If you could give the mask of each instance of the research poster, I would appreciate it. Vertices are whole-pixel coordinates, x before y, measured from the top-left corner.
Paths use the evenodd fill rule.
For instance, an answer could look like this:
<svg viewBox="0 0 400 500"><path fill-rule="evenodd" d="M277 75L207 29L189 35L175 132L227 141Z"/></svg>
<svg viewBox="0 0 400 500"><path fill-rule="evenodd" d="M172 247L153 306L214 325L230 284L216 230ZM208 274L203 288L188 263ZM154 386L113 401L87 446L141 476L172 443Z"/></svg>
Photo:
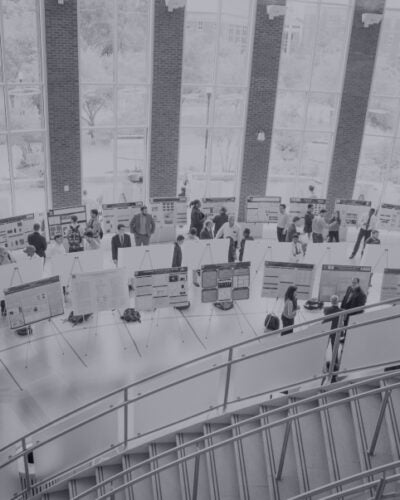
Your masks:
<svg viewBox="0 0 400 500"><path fill-rule="evenodd" d="M176 237L176 228L185 226L187 223L187 202L186 198L178 197L172 198L152 198L150 201L150 207L149 211L153 218L156 226L155 231L151 238L151 242L156 243L174 241Z"/></svg>
<svg viewBox="0 0 400 500"><path fill-rule="evenodd" d="M65 208L59 209L54 209L48 210L47 215L47 219L49 234L50 239L53 240L56 234L61 234L66 238L71 222L71 216L76 215L78 219L78 223L83 231L84 230L87 222L86 210L86 206L78 206L76 207Z"/></svg>
<svg viewBox="0 0 400 500"><path fill-rule="evenodd" d="M84 314L117 309L124 309L129 307L129 297L128 280L126 274L123 269L111 269L96 272L76 274L73 274L71 278L71 294L72 308L75 314Z"/></svg>
<svg viewBox="0 0 400 500"><path fill-rule="evenodd" d="M400 230L400 205L394 205L385 203L380 206L378 215L379 223L379 227L382 229L392 230L396 230L396 231Z"/></svg>
<svg viewBox="0 0 400 500"><path fill-rule="evenodd" d="M326 209L326 199L318 198L319 199L311 198L303 198L291 197L290 200L289 214L293 217L296 216L303 218L309 204L313 204L314 208L314 215L318 214L321 209Z"/></svg>
<svg viewBox="0 0 400 500"><path fill-rule="evenodd" d="M312 292L314 276L314 264L265 261L264 268L262 290L262 297L275 298L283 298L288 287L292 285L297 286L297 294L299 299L303 300L307 300L312 297Z"/></svg>
<svg viewBox="0 0 400 500"><path fill-rule="evenodd" d="M219 214L221 207L225 207L228 214L231 213L235 213L236 210L235 197L221 197L219 198L203 198L201 201L202 204L201 209L207 218L212 218Z"/></svg>
<svg viewBox="0 0 400 500"><path fill-rule="evenodd" d="M103 231L105 234L109 233L113 234L117 233L117 228L119 224L125 224L128 233L130 222L134 216L139 213L143 203L141 202L131 202L127 203L102 204L102 219Z"/></svg>
<svg viewBox="0 0 400 500"><path fill-rule="evenodd" d="M281 202L281 197L267 196L261 197L251 196L247 198L246 209L246 222L251 223L277 223L279 214L279 206Z"/></svg>
<svg viewBox="0 0 400 500"><path fill-rule="evenodd" d="M381 291L380 300L383 301L390 299L395 298L400 296L400 268L385 268L383 274L382 286Z"/></svg>
<svg viewBox="0 0 400 500"><path fill-rule="evenodd" d="M359 225L359 222L362 216L368 211L371 206L371 202L362 200L355 200L337 199L335 203L335 210L340 212L342 221L342 225L349 227L355 227Z"/></svg>
<svg viewBox="0 0 400 500"><path fill-rule="evenodd" d="M202 303L242 300L249 299L250 291L250 262L236 262L238 263L215 264L205 265L201 267L201 273Z"/></svg>
<svg viewBox="0 0 400 500"><path fill-rule="evenodd" d="M63 294L59 276L52 276L52 277L28 283L6 289L4 292L8 318L11 329L16 329L24 327L40 321L46 320L64 313Z"/></svg>
<svg viewBox="0 0 400 500"><path fill-rule="evenodd" d="M38 265L38 261L25 259L19 262L3 265L0 266L0 300L4 299L4 290L21 284L40 280L43 276L43 265Z"/></svg>
<svg viewBox="0 0 400 500"><path fill-rule="evenodd" d="M137 271L135 274L134 288L135 294L135 308L140 311L149 311L160 308L173 307L180 307L188 305L188 267L180 267L178 268L169 268Z"/></svg>
<svg viewBox="0 0 400 500"><path fill-rule="evenodd" d="M32 213L23 215L0 219L0 245L11 251L21 249L25 247L27 243L27 238L29 234L33 232L34 214Z"/></svg>
<svg viewBox="0 0 400 500"><path fill-rule="evenodd" d="M326 302L329 302L332 295L337 295L341 301L342 300L348 287L351 285L351 281L354 276L360 279L360 285L364 292L368 294L371 278L371 266L332 265L331 264L323 265L322 267L319 291L319 300Z"/></svg>

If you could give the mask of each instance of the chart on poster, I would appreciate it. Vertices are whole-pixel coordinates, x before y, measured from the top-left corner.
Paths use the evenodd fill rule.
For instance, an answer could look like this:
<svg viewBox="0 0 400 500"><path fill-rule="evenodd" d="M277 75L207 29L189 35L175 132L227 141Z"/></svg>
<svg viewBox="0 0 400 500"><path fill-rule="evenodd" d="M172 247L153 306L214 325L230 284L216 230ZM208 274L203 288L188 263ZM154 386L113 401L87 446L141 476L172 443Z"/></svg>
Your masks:
<svg viewBox="0 0 400 500"><path fill-rule="evenodd" d="M234 213L236 206L235 201L235 197L224 197L220 198L203 198L201 201L202 204L201 209L207 218L212 218L219 214L221 207L225 208L228 214L230 213Z"/></svg>
<svg viewBox="0 0 400 500"><path fill-rule="evenodd" d="M358 226L361 218L368 210L371 205L370 201L359 200L355 200L337 199L335 203L335 210L340 212L343 225L347 227L351 227Z"/></svg>
<svg viewBox="0 0 400 500"><path fill-rule="evenodd" d="M11 251L17 250L25 247L27 243L27 237L33 231L34 218L34 214L33 213L1 219L0 220L0 245Z"/></svg>
<svg viewBox="0 0 400 500"><path fill-rule="evenodd" d="M27 283L4 290L5 300L8 318L11 330L24 327L40 321L46 320L64 313L64 306L62 289L59 276L53 276L48 278L32 282Z"/></svg>
<svg viewBox="0 0 400 500"><path fill-rule="evenodd" d="M263 282L262 287L262 297L275 298L283 298L288 287L292 285L297 286L297 294L299 299L304 300L311 298L314 279L314 264L295 263L271 261L265 261L264 266Z"/></svg>
<svg viewBox="0 0 400 500"><path fill-rule="evenodd" d="M303 198L292 197L290 200L290 204L289 213L292 217L297 216L303 218L309 204L313 204L314 215L320 212L319 211L326 208L326 199Z"/></svg>
<svg viewBox="0 0 400 500"><path fill-rule="evenodd" d="M120 203L108 204L103 204L102 207L103 226L103 230L105 234L109 233L113 234L117 232L117 228L119 224L124 224L128 231L130 223L134 215L140 213L140 208L144 205L141 201L139 202Z"/></svg>
<svg viewBox="0 0 400 500"><path fill-rule="evenodd" d="M235 263L229 263L205 265L201 267L201 277L200 281L202 289L202 302L206 303L211 302L218 302L238 300L245 300L249 298L250 294L250 262L239 262Z"/></svg>
<svg viewBox="0 0 400 500"><path fill-rule="evenodd" d="M319 300L326 302L330 301L331 295L337 295L340 300L343 298L347 289L351 284L352 278L355 277L359 278L361 287L367 295L368 294L371 278L371 266L332 265L330 264L324 265L322 267L319 291Z"/></svg>
<svg viewBox="0 0 400 500"><path fill-rule="evenodd" d="M54 239L55 234L61 234L66 238L71 222L71 216L75 215L78 219L78 223L83 231L85 227L86 221L86 206L76 206L78 207L73 207L58 209L54 209L48 210L47 215L47 220L50 239Z"/></svg>
<svg viewBox="0 0 400 500"><path fill-rule="evenodd" d="M149 212L152 216L155 223L155 232L150 239L154 243L166 242L175 240L177 227L183 227L187 222L187 202L186 198L180 197L175 197L171 198L151 198Z"/></svg>
<svg viewBox="0 0 400 500"><path fill-rule="evenodd" d="M188 305L188 267L179 267L177 268L168 268L139 271L135 273L135 280L134 284L135 296L135 308L140 311L148 311L160 308L171 307L180 307Z"/></svg>
<svg viewBox="0 0 400 500"><path fill-rule="evenodd" d="M277 223L278 219L279 211L279 206L281 202L281 197L277 196L265 196L263 197L251 196L247 198L246 211L246 222L251 223Z"/></svg>

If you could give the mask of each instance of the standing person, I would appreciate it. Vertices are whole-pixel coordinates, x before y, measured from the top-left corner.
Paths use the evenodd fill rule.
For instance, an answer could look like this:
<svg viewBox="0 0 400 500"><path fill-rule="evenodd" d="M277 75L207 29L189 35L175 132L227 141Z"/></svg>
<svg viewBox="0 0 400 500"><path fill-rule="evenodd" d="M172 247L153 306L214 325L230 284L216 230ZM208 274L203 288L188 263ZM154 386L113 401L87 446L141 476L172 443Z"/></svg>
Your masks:
<svg viewBox="0 0 400 500"><path fill-rule="evenodd" d="M341 220L340 211L337 210L332 216L328 223L328 242L339 242L339 231L341 223Z"/></svg>
<svg viewBox="0 0 400 500"><path fill-rule="evenodd" d="M296 217L293 217L292 222L288 225L286 233L286 242L292 242L293 240L294 235L297 235L297 224L300 219L298 216L294 216Z"/></svg>
<svg viewBox="0 0 400 500"><path fill-rule="evenodd" d="M243 237L241 241L240 240L239 255L239 261L241 262L243 261L243 257L246 241L253 241L254 239L250 234L250 230L249 228L245 228L243 232Z"/></svg>
<svg viewBox="0 0 400 500"><path fill-rule="evenodd" d="M129 234L125 234L125 224L118 224L117 229L118 232L112 237L111 241L112 259L115 265L117 265L118 259L118 248L126 248L131 247L131 239Z"/></svg>
<svg viewBox="0 0 400 500"><path fill-rule="evenodd" d="M64 255L66 254L66 250L64 246L63 238L62 234L56 234L54 237L54 242L50 247L48 253L48 257L50 258L54 257L58 255Z"/></svg>
<svg viewBox="0 0 400 500"><path fill-rule="evenodd" d="M314 217L314 206L313 204L309 204L308 203L306 212L304 216L304 228L303 232L308 236L308 239L311 239L312 229L312 224Z"/></svg>
<svg viewBox="0 0 400 500"><path fill-rule="evenodd" d="M351 286L348 287L344 296L341 304L341 308L345 310L349 310L357 307L361 307L365 305L367 298L366 293L362 289L360 285L360 281L358 277L353 277L352 279ZM344 321L344 325L347 326L349 321L350 316L362 313L362 311L357 311L357 312L346 314Z"/></svg>
<svg viewBox="0 0 400 500"><path fill-rule="evenodd" d="M171 267L181 267L182 265L182 251L181 247L185 239L183 235L178 235L176 240L174 244L173 254L172 263Z"/></svg>
<svg viewBox="0 0 400 500"><path fill-rule="evenodd" d="M220 209L219 214L218 214L211 220L214 224L214 238L222 226L222 225L228 222L228 217L226 208L223 205Z"/></svg>
<svg viewBox="0 0 400 500"><path fill-rule="evenodd" d="M292 243L290 252L291 258L290 260L293 262L300 262L304 255L304 248L302 244L299 240L299 234L297 233L293 235Z"/></svg>
<svg viewBox="0 0 400 500"><path fill-rule="evenodd" d="M366 241L371 235L372 230L375 230L377 225L377 218L375 215L375 209L371 208L368 213L364 214L361 218L359 231L356 242L351 255L350 254L350 259L354 258L358 251L362 240Z"/></svg>
<svg viewBox="0 0 400 500"><path fill-rule="evenodd" d="M93 231L89 229L89 230L86 231L85 236L86 241L85 246L85 250L96 250L100 249L100 243L99 239L95 238L94 235Z"/></svg>
<svg viewBox="0 0 400 500"><path fill-rule="evenodd" d="M80 252L78 251L83 251L83 232L78 223L78 217L75 215L71 215L71 224L67 233L67 239L69 247L69 253Z"/></svg>
<svg viewBox="0 0 400 500"><path fill-rule="evenodd" d="M328 371L329 369L329 364L332 363L334 373L332 377L331 382L336 382L337 378L336 372L339 370L339 351L336 352L335 360L333 357L334 353L335 340L339 332L335 332L329 336L329 341L331 345L332 351L332 357L330 362L328 362ZM323 312L326 317L333 314L338 313L343 310L339 306L339 299L337 295L332 295L330 301L331 301L331 305L324 308ZM330 330L335 330L343 325L343 316L337 316L331 319L326 319L321 322L324 323L331 322Z"/></svg>
<svg viewBox="0 0 400 500"><path fill-rule="evenodd" d="M279 208L279 212L277 226L277 240L280 242L284 242L285 240L287 229L288 226L290 221L290 217L288 213L287 215L286 209L286 205L284 204L280 204Z"/></svg>
<svg viewBox="0 0 400 500"><path fill-rule="evenodd" d="M152 216L148 213L147 208L148 207L145 206L141 207L141 213L135 215L132 219L130 223L130 231L134 234L135 242L136 246L144 245L145 246L149 245L150 239L155 230L155 224Z"/></svg>
<svg viewBox="0 0 400 500"><path fill-rule="evenodd" d="M225 223L219 230L215 238L230 238L230 243L228 253L228 262L235 262L236 258L236 250L239 244L240 226L235 223L235 217L232 213L228 218L228 222Z"/></svg>
<svg viewBox="0 0 400 500"><path fill-rule="evenodd" d="M287 288L284 299L284 307L283 311L281 315L282 323L283 328L289 326L294 325L294 323L298 308L297 301L297 287L292 285ZM293 333L293 329L291 329L281 333L281 335L285 335Z"/></svg>
<svg viewBox="0 0 400 500"><path fill-rule="evenodd" d="M191 227L187 236L188 241L189 240L196 241L200 240L199 239L198 235L197 237L197 232L196 228L192 227L192 229Z"/></svg>
<svg viewBox="0 0 400 500"><path fill-rule="evenodd" d="M204 213L200 210L201 206L201 204L200 200L196 199L191 202L189 206L192 208L191 213L191 228L196 228L197 234L197 236L199 236L203 226L203 224L205 217Z"/></svg>
<svg viewBox="0 0 400 500"><path fill-rule="evenodd" d="M28 244L33 246L35 249L36 254L40 257L45 258L46 254L47 244L45 237L40 234L40 224L36 223L35 223L33 227L33 233L29 234L27 240Z"/></svg>
<svg viewBox="0 0 400 500"><path fill-rule="evenodd" d="M375 229L376 230L372 230L371 235L365 242L367 244L375 244L379 245L381 242L379 238L379 231Z"/></svg>
<svg viewBox="0 0 400 500"><path fill-rule="evenodd" d="M312 222L312 239L314 243L323 243L324 236L324 232L328 227L328 225L325 220L326 213L326 209L321 209L318 215L314 217L314 218Z"/></svg>
<svg viewBox="0 0 400 500"><path fill-rule="evenodd" d="M91 230L93 234L93 238L94 238L99 241L103 238L103 232L100 221L99 220L99 213L97 209L92 209L90 212L90 218L86 226L86 230Z"/></svg>
<svg viewBox="0 0 400 500"><path fill-rule="evenodd" d="M211 220L207 220L205 223L203 228L200 233L200 239L213 239L214 237L212 226L213 224Z"/></svg>

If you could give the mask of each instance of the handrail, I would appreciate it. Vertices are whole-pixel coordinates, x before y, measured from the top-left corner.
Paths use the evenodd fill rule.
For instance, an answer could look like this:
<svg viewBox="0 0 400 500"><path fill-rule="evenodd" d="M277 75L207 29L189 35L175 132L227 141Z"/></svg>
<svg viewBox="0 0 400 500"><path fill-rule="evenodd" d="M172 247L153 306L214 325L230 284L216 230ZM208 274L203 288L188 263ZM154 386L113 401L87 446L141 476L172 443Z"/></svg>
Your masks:
<svg viewBox="0 0 400 500"><path fill-rule="evenodd" d="M388 386L381 387L350 396L313 408L297 413L289 415L286 417L273 422L269 422L258 427L218 442L200 449L185 456L163 465L110 490L106 494L99 497L95 500L105 500L112 494L120 492L133 485L158 473L197 457L226 445L261 432L268 429L282 425L305 416L343 404L395 388L400 387L400 381ZM222 432L242 426L252 421L261 419L283 409L291 407L295 405L303 405L308 399L303 399L298 402L266 412L257 415L210 433L177 446L139 463L117 474L73 497L71 500L80 500L118 478L128 474L133 471L165 456L198 443L209 439ZM371 469L365 472L366 475L371 475ZM305 498L310 495L310 490L305 494ZM349 387L354 387L354 384L349 384ZM347 478L340 480L344 482ZM320 488L325 489L326 485ZM341 391L345 390L342 386Z"/></svg>
<svg viewBox="0 0 400 500"><path fill-rule="evenodd" d="M89 494L121 477L155 461L157 461L161 458L201 443L222 433L233 430L245 425L283 411L288 412L293 408L309 403L322 398L326 398L338 392L340 392L376 381L394 377L396 374L400 374L400 370L384 375L380 374L370 378L363 379L356 383L352 383L330 390L324 390L321 387L321 392L312 396L265 411L214 431L176 446L138 463L112 476L79 494L72 500L79 500L85 497ZM318 405L317 407L291 414L284 418L258 427L248 433L242 433L219 443L203 448L190 457L190 458L212 450L221 444L222 445L239 440L268 428L272 428L315 413L319 413L323 411L346 403L364 398L372 395L390 391L396 388L400 387L400 381L386 386L372 389L358 394L354 394L341 399ZM156 473L159 469L152 469L152 473Z"/></svg>
<svg viewBox="0 0 400 500"><path fill-rule="evenodd" d="M314 324L320 323L324 320L328 321L337 317L364 312L369 309L381 307L387 305L395 305L400 304L400 297L395 297L384 301L355 308L320 317L287 327L252 338L224 347L174 366L164 370L160 371L129 384L125 385L89 402L54 419L47 423L40 426L8 444L0 448L0 453L17 444L23 439L28 439L31 435L42 431L64 420L73 415L99 403L126 390L136 386L185 367L199 362L227 351L231 348L233 349L274 336L278 336L282 333L292 329L299 329ZM345 328L349 329L352 325Z"/></svg>
<svg viewBox="0 0 400 500"><path fill-rule="evenodd" d="M26 457L27 453L54 440L63 435L90 422L139 400L161 391L205 374L263 354L312 340L319 337L328 336L343 330L343 326L339 328L289 342L250 354L245 357L232 360L199 372L191 376L182 378L147 393L126 401L107 410L101 412L49 438L44 441L34 445L29 450L18 453L6 462L0 465L0 469L22 457ZM164 374L195 363L205 359L210 358L234 348L248 344L273 335L277 335L293 327L287 327L274 332L240 342L232 346L223 348L212 352L158 373L126 386L125 389L118 389L79 408L29 433L21 439L24 439L49 427L55 423L59 422L78 412L88 408L93 405L105 400L139 384L151 380ZM347 311L343 311L327 316L317 318L294 326L296 329L309 325L332 319L339 316L387 305L394 305L400 302L400 299L396 298ZM370 324L378 323L399 317L400 315L396 314L388 317L379 318L347 326L345 330L350 330ZM22 440L17 440L1 449L0 452L5 450L16 444L20 443ZM48 479L32 486L32 488L48 481ZM175 422L168 425L173 426ZM274 392L270 390L266 393ZM106 451L110 452L110 448Z"/></svg>

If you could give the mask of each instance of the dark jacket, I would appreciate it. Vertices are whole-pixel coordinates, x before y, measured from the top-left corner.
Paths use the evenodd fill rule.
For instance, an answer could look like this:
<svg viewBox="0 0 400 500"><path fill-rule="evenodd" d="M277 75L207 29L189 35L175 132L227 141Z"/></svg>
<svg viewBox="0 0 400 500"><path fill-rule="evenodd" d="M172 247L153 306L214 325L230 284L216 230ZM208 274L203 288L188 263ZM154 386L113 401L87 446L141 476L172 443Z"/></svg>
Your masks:
<svg viewBox="0 0 400 500"><path fill-rule="evenodd" d="M203 212L198 208L197 207L193 207L191 213L191 227L197 228L197 232L198 236L199 236L203 226L203 222L205 218L205 216Z"/></svg>
<svg viewBox="0 0 400 500"><path fill-rule="evenodd" d="M308 234L311 233L312 233L312 223L314 216L312 213L306 212L304 216L304 233Z"/></svg>
<svg viewBox="0 0 400 500"><path fill-rule="evenodd" d="M181 267L182 263L182 250L180 246L176 241L174 244L173 256L172 261L172 266L170 267Z"/></svg>
<svg viewBox="0 0 400 500"><path fill-rule="evenodd" d="M154 232L155 230L155 224L153 218L148 212L145 216L146 218L146 224L145 222L146 229L146 233L145 235L150 237ZM141 214L136 214L132 219L130 223L130 232L134 234L139 234L140 226L140 218L142 214L140 213Z"/></svg>
<svg viewBox="0 0 400 500"><path fill-rule="evenodd" d="M112 260L117 260L118 258L118 248L124 248L131 247L131 239L129 235L128 234L124 234L123 244L121 244L121 242L119 234L117 234L113 236L111 240Z"/></svg>
<svg viewBox="0 0 400 500"><path fill-rule="evenodd" d="M39 233L35 231L35 232L29 235L27 240L29 245L30 245L34 246L36 250L36 254L41 257L45 257L45 252L47 248L47 243L45 237L43 236Z"/></svg>
<svg viewBox="0 0 400 500"><path fill-rule="evenodd" d="M331 306L333 305L325 307L323 311L325 316L327 316L342 311L342 309L338 306ZM332 330L338 328L340 316L330 319L326 319L321 322L323 323L327 323L331 320L331 328Z"/></svg>
<svg viewBox="0 0 400 500"><path fill-rule="evenodd" d="M208 230L206 227L202 227L204 228L200 231L200 239L213 239L213 234L212 230Z"/></svg>
<svg viewBox="0 0 400 500"><path fill-rule="evenodd" d="M214 224L214 237L222 226L227 222L228 222L228 215L226 214L218 214L212 219Z"/></svg>
<svg viewBox="0 0 400 500"><path fill-rule="evenodd" d="M359 287L354 289L349 285L346 292L341 304L341 308L347 310L365 305L367 297L363 290ZM355 312L348 315L349 316L355 314L359 314L363 311L358 311L360 312Z"/></svg>
<svg viewBox="0 0 400 500"><path fill-rule="evenodd" d="M286 235L286 242L291 242L293 241L293 237L297 232L297 228L295 224L293 222L289 224Z"/></svg>
<svg viewBox="0 0 400 500"><path fill-rule="evenodd" d="M245 246L246 241L252 241L255 239L251 236L247 237L249 238L242 238L241 243L240 241L239 254L239 261L242 262L243 258L243 257Z"/></svg>

